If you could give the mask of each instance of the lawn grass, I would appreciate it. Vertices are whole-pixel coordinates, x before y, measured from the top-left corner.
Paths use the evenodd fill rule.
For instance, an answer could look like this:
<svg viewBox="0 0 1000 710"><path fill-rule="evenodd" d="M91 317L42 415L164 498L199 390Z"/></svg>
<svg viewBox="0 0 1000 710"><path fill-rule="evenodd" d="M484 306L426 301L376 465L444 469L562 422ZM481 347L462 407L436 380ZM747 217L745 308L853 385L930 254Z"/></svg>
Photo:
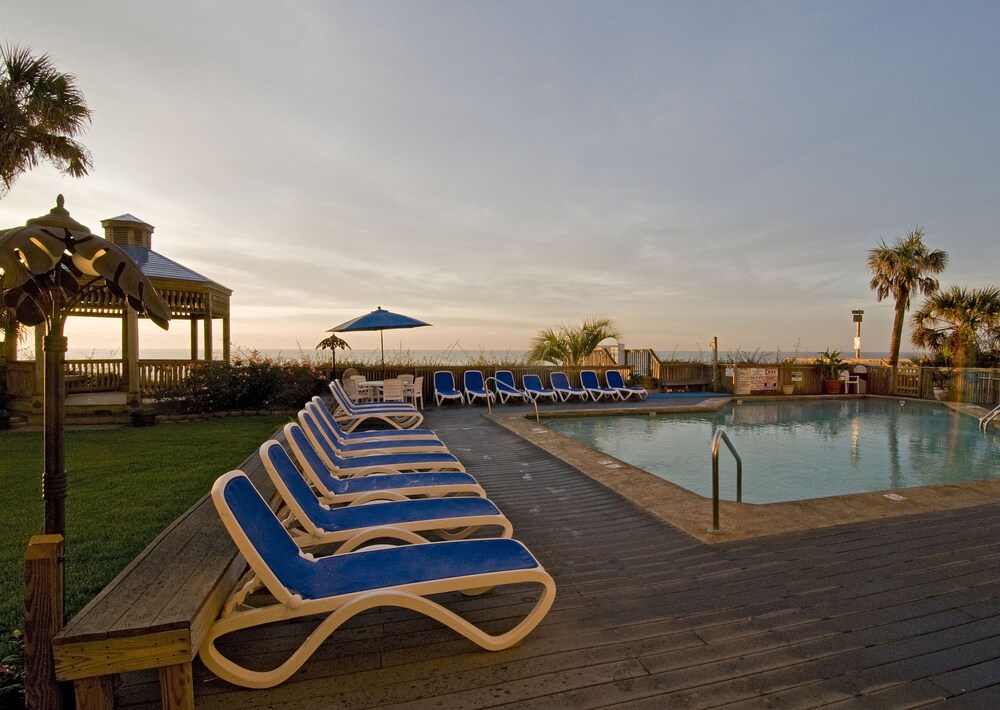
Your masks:
<svg viewBox="0 0 1000 710"><path fill-rule="evenodd" d="M68 484L66 507L66 615L70 619L167 526L208 491L216 477L237 467L288 419L280 416L247 416L136 428L68 431L66 435L66 465ZM0 487L2 494L3 535L0 539L0 658L10 643L12 629L23 628L23 555L30 536L44 532L44 509L41 493L41 474L43 466L43 440L41 432L0 431Z"/></svg>

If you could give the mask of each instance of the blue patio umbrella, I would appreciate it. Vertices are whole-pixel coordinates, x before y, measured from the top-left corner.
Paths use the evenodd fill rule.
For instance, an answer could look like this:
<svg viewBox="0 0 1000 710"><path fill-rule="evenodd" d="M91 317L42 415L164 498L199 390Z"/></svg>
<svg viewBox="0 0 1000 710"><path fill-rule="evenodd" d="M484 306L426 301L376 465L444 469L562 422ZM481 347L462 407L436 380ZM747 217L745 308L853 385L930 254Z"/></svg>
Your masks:
<svg viewBox="0 0 1000 710"><path fill-rule="evenodd" d="M376 310L348 321L328 330L327 332L379 331L380 335L380 343L383 378L385 371L384 346L383 330L390 329L412 328L432 325L423 321L407 316L391 312L383 309L379 306Z"/></svg>

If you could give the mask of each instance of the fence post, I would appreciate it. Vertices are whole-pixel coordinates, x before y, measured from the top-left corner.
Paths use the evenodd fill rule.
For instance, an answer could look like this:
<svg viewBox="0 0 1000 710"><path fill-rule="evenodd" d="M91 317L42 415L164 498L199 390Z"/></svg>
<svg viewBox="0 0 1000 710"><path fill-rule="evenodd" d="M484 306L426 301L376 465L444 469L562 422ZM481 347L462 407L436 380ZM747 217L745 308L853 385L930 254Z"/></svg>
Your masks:
<svg viewBox="0 0 1000 710"><path fill-rule="evenodd" d="M52 650L52 639L63 626L63 554L64 544L62 535L36 535L31 538L25 553L25 585L24 604L25 641L24 648L25 676L25 700L27 708L42 710L57 710L62 707L60 687L55 678Z"/></svg>

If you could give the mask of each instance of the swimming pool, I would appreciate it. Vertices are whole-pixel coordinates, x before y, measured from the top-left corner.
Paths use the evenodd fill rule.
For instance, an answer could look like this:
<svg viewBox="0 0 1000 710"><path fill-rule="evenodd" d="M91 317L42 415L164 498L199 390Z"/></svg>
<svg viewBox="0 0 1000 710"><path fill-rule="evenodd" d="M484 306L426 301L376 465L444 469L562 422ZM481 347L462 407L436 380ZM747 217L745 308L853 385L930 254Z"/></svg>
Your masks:
<svg viewBox="0 0 1000 710"><path fill-rule="evenodd" d="M1000 436L995 429L981 433L974 418L957 414L942 405L884 398L785 402L765 401L734 402L715 412L640 416L578 417L548 419L545 424L551 429L703 496L711 497L710 441L716 429L723 425L743 461L743 501L751 503L769 503L996 478L1000 478ZM720 454L721 494L724 499L735 500L735 462L724 446Z"/></svg>

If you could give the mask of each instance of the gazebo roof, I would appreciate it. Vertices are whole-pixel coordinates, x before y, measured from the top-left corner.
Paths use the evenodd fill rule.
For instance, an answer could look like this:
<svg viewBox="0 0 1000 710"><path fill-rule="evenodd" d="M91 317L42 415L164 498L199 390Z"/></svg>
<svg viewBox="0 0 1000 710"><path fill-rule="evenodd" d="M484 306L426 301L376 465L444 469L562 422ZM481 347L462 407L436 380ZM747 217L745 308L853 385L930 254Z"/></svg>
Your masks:
<svg viewBox="0 0 1000 710"><path fill-rule="evenodd" d="M147 277L170 279L213 285L231 292L230 290L214 281L148 248L133 244L119 245L139 267ZM122 220L123 216L115 219Z"/></svg>

